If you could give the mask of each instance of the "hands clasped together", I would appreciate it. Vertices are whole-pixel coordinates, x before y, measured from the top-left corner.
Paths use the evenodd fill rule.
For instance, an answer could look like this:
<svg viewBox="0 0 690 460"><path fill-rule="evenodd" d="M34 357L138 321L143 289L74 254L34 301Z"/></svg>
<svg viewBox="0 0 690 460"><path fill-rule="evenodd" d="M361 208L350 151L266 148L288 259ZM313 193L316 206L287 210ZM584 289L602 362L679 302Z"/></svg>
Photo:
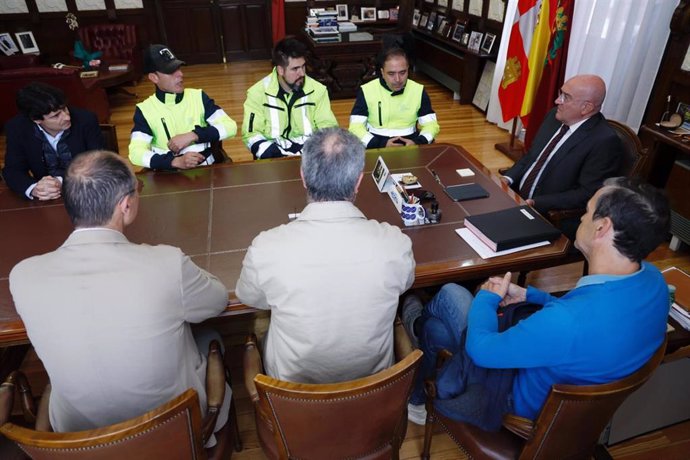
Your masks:
<svg viewBox="0 0 690 460"><path fill-rule="evenodd" d="M499 305L503 307L515 303L526 301L526 289L511 282L511 273L507 272L503 277L491 277L480 286L480 289L486 290L494 293L500 296L502 300Z"/></svg>

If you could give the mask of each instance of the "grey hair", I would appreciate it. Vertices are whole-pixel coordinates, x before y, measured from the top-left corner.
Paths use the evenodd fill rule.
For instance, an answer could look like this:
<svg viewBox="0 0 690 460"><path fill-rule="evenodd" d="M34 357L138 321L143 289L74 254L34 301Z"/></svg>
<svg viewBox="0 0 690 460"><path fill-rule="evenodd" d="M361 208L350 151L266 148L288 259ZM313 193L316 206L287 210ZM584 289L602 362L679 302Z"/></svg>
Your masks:
<svg viewBox="0 0 690 460"><path fill-rule="evenodd" d="M365 158L364 151L364 146L358 138L348 131L337 127L321 129L313 134L303 146L301 160L301 168L307 190L309 202L330 201L354 201L356 193L355 189L361 172L363 171Z"/></svg>
<svg viewBox="0 0 690 460"><path fill-rule="evenodd" d="M126 196L134 193L137 189L137 180L125 161L115 153L103 150L97 150L79 154L71 162L63 181L63 194L65 207L74 227L97 227L106 225L111 219L119 202Z"/></svg>

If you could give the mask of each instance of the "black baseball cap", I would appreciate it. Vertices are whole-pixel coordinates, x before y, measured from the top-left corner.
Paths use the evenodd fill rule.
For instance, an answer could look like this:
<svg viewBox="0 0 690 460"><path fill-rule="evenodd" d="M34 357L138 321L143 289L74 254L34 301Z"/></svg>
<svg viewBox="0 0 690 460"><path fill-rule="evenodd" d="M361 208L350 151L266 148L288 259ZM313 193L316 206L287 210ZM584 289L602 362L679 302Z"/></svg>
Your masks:
<svg viewBox="0 0 690 460"><path fill-rule="evenodd" d="M185 65L184 61L179 60L167 46L159 44L152 44L144 51L144 58L143 69L144 73L159 72L167 74L173 74L180 66Z"/></svg>

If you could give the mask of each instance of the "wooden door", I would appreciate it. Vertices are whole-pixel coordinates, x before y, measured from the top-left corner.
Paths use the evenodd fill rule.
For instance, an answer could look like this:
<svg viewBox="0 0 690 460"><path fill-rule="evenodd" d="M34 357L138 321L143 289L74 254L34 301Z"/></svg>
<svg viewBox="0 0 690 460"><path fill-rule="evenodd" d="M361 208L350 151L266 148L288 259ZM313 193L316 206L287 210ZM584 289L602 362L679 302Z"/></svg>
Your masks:
<svg viewBox="0 0 690 460"><path fill-rule="evenodd" d="M271 19L271 3L267 0L218 0L225 54L228 61L248 59L263 59L270 58L272 46Z"/></svg>
<svg viewBox="0 0 690 460"><path fill-rule="evenodd" d="M155 0L164 41L176 54L181 59L191 64L224 62L224 56L227 61L249 59L269 59L272 47L271 34L271 9L269 0Z"/></svg>

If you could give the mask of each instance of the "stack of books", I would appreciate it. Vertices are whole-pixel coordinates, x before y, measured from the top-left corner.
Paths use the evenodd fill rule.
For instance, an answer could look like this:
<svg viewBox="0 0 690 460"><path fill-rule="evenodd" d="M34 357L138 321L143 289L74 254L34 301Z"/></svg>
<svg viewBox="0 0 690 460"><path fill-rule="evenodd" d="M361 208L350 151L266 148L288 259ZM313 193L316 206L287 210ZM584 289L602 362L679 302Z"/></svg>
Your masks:
<svg viewBox="0 0 690 460"><path fill-rule="evenodd" d="M305 29L313 40L318 43L326 43L341 42L341 36L338 29L337 14L335 10L318 11L315 16L308 16Z"/></svg>
<svg viewBox="0 0 690 460"><path fill-rule="evenodd" d="M669 316L676 320L685 330L690 330L690 309L682 306L674 301L669 312Z"/></svg>
<svg viewBox="0 0 690 460"><path fill-rule="evenodd" d="M314 29L309 29L308 31L312 39L317 43L328 43L341 42L341 35L338 30L337 26L333 27L321 27Z"/></svg>
<svg viewBox="0 0 690 460"><path fill-rule="evenodd" d="M349 21L343 21L345 22L340 22L338 23L338 27L340 32L353 32L357 31L357 26L353 23Z"/></svg>

